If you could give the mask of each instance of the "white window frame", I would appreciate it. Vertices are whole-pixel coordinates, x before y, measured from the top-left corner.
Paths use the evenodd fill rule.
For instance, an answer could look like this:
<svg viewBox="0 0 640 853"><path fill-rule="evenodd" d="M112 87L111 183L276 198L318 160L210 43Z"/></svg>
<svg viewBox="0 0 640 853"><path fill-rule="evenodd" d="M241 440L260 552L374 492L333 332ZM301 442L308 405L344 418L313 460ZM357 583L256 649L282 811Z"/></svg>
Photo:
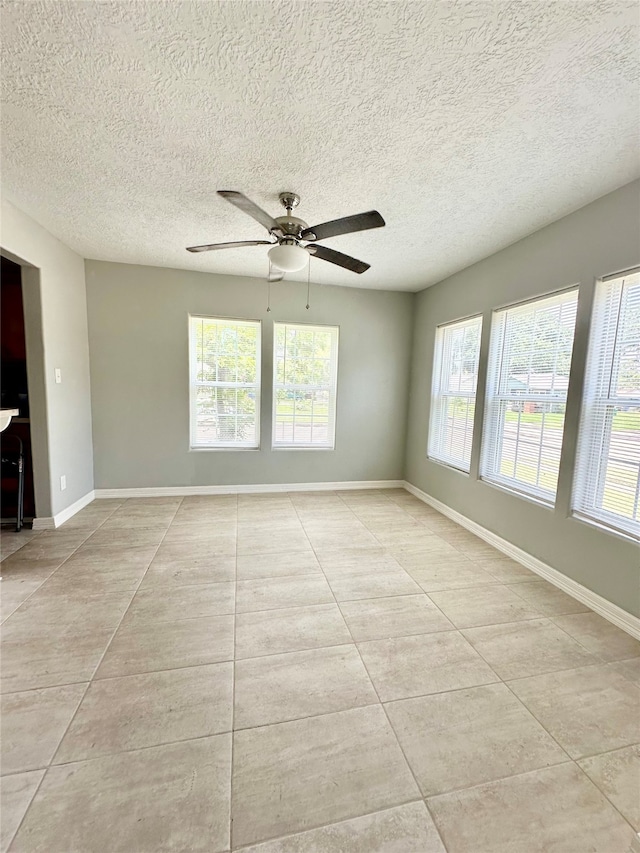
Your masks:
<svg viewBox="0 0 640 853"><path fill-rule="evenodd" d="M195 451L208 450L257 450L260 446L261 361L261 322L227 317L189 314L188 319L189 349L190 449ZM227 324L231 326L248 326L256 329L256 379L255 383L231 382L225 382L206 380L198 380L196 374L198 361L197 356L197 336L194 332L194 320L204 320ZM197 423L197 390L201 387L228 388L253 388L255 392L255 418L256 422L255 441L240 442L242 441L204 443L196 441Z"/></svg>
<svg viewBox="0 0 640 853"><path fill-rule="evenodd" d="M272 412L272 449L301 450L335 450L335 443L337 398L339 326L281 322L274 322L273 331L273 381ZM332 336L331 344L330 385L306 385L277 382L277 329L280 327L285 329L292 328L326 332L330 331ZM327 435L327 442L323 444L282 441L276 440L277 404L277 394L279 390L329 391Z"/></svg>
<svg viewBox="0 0 640 853"><path fill-rule="evenodd" d="M572 513L578 519L640 540L640 522L602 508L608 462L611 458L610 447L613 419L618 408L626 407L640 408L640 387L637 396L622 397L613 393L619 367L617 356L625 291L625 281L636 286L640 271L640 267L625 272L606 276L596 282L586 367L572 499ZM638 467L634 499L634 516L640 501L640 461L623 459L624 464Z"/></svg>
<svg viewBox="0 0 640 853"><path fill-rule="evenodd" d="M493 312L491 330L490 348L487 371L480 466L480 479L487 483L549 507L554 507L557 495L557 482L554 491L534 484L529 485L516 478L501 474L499 470L499 461L502 457L503 430L494 430L492 424L496 422L495 407L508 403L532 403L565 405L565 419L568 394L568 386L564 392L546 393L506 393L498 390L502 376L506 325L509 312L524 310L536 303L550 302L555 299L559 302L574 294L578 300L579 288L575 286L502 307ZM538 472L541 464L542 444L538 454ZM564 443L564 431L565 420L561 437L560 454ZM575 341L575 323L571 351Z"/></svg>
<svg viewBox="0 0 640 853"><path fill-rule="evenodd" d="M436 334L432 380L427 457L432 460L469 474L471 458L471 451L467 462L455 456L442 452L444 440L448 402L452 398L464 398L475 402L477 394L477 382L480 357L482 329L482 314L440 325L436 329ZM469 327L478 324L478 350L476 362L476 383L473 391L460 391L455 392L444 389L444 371L448 363L448 356L445 350L447 343L447 334L457 328ZM468 429L471 433L471 438L473 442L474 417L469 424L468 411L465 420L465 443Z"/></svg>

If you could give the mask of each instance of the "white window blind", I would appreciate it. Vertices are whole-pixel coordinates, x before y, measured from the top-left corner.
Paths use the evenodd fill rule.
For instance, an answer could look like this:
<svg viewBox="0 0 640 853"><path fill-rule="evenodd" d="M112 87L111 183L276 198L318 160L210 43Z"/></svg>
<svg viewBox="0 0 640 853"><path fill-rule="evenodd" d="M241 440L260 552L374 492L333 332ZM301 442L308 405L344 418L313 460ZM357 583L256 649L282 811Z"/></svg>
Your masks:
<svg viewBox="0 0 640 853"><path fill-rule="evenodd" d="M480 316L438 327L436 337L430 415L428 450L429 457L469 472L471 453L482 321Z"/></svg>
<svg viewBox="0 0 640 853"><path fill-rule="evenodd" d="M190 389L191 447L254 448L259 447L260 361L260 322L191 316L189 320L190 328Z"/></svg>
<svg viewBox="0 0 640 853"><path fill-rule="evenodd" d="M274 323L274 364L273 447L334 448L335 435L338 343L338 327L284 324Z"/></svg>
<svg viewBox="0 0 640 853"><path fill-rule="evenodd" d="M627 275L599 282L596 291L587 364L574 488L573 506L576 514L633 535L640 538L640 270Z"/></svg>
<svg viewBox="0 0 640 853"><path fill-rule="evenodd" d="M494 312L487 379L487 393L480 474L482 478L549 503L555 500L563 435L565 412L577 307L578 290L572 290Z"/></svg>

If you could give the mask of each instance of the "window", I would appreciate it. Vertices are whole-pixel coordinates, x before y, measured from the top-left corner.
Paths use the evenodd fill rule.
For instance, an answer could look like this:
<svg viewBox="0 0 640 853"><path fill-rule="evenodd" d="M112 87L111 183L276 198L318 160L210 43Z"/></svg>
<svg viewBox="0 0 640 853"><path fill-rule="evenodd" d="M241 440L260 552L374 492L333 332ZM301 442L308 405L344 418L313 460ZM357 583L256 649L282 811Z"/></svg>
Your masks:
<svg viewBox="0 0 640 853"><path fill-rule="evenodd" d="M429 433L428 453L429 457L465 471L469 471L474 418L482 317L473 318L438 327L436 337Z"/></svg>
<svg viewBox="0 0 640 853"><path fill-rule="evenodd" d="M338 340L338 327L283 324L274 323L274 364L273 447L333 448L335 435Z"/></svg>
<svg viewBox="0 0 640 853"><path fill-rule="evenodd" d="M578 291L572 290L494 312L488 370L481 475L483 479L550 503L555 500L563 434L566 403L577 307Z"/></svg>
<svg viewBox="0 0 640 853"><path fill-rule="evenodd" d="M238 448L257 448L259 444L260 360L260 322L191 316L189 320L190 326L190 385L191 447Z"/></svg>
<svg viewBox="0 0 640 853"><path fill-rule="evenodd" d="M640 537L640 270L624 276L606 279L597 284L584 389L573 503L576 514Z"/></svg>

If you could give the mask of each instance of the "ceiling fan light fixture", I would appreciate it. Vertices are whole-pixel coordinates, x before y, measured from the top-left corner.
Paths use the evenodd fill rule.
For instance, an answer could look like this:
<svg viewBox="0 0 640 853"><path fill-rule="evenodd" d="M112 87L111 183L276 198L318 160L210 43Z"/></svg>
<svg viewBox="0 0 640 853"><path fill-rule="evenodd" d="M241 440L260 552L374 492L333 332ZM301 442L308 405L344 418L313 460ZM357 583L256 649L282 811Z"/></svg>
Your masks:
<svg viewBox="0 0 640 853"><path fill-rule="evenodd" d="M285 272L295 272L304 268L309 260L309 255L307 251L298 245L291 243L282 243L270 249L268 253L272 265Z"/></svg>

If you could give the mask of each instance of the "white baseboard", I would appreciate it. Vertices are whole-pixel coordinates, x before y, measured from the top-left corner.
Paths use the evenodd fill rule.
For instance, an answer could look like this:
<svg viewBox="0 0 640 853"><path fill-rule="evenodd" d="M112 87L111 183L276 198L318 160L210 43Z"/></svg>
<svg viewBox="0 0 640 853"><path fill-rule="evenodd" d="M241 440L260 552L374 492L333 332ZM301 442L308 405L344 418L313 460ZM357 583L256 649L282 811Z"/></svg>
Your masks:
<svg viewBox="0 0 640 853"><path fill-rule="evenodd" d="M241 494L352 490L402 488L406 485L403 480L380 480L376 481L351 481L308 483L231 485L196 486L154 487L109 489L95 489L95 499L106 498L131 498L183 496Z"/></svg>
<svg viewBox="0 0 640 853"><path fill-rule="evenodd" d="M95 499L96 495L93 489L71 505L52 517L37 517L33 519L32 529L37 530L48 530L58 528Z"/></svg>
<svg viewBox="0 0 640 853"><path fill-rule="evenodd" d="M405 481L404 488L413 495L488 543L498 550L532 571L591 609L635 638L640 640L640 619L616 605L574 580L485 528L409 483Z"/></svg>

